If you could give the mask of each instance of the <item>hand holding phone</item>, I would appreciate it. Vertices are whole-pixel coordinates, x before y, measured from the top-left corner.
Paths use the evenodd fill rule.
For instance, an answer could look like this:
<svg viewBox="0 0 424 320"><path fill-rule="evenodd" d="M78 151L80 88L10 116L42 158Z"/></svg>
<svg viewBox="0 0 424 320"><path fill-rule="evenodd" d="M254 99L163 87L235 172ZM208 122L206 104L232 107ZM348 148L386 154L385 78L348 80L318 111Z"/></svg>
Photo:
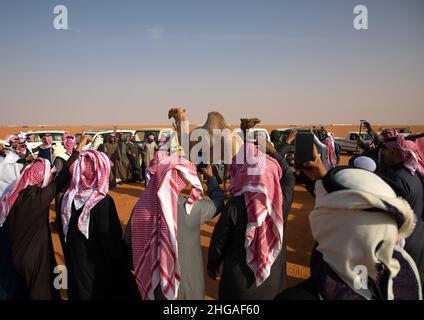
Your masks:
<svg viewBox="0 0 424 320"><path fill-rule="evenodd" d="M317 150L317 148L314 144L313 149L313 156L314 160L313 161L309 161L304 164L305 168L301 170L313 181L317 181L318 179L322 179L327 173L320 156Z"/></svg>

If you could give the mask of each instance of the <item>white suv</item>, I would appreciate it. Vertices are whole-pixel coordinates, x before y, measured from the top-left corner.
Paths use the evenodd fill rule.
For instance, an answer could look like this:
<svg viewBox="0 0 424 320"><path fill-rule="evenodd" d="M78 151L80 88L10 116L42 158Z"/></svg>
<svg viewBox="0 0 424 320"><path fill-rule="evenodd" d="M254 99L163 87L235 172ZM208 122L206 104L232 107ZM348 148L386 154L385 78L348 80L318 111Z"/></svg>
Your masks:
<svg viewBox="0 0 424 320"><path fill-rule="evenodd" d="M62 141L62 135L66 132L64 131L49 131L45 130L47 131L30 131L25 133L25 136L27 141L27 145L28 149L32 151L35 148L41 145L42 143L42 136L46 134L50 134L52 137L52 145L54 146L59 143L59 145Z"/></svg>

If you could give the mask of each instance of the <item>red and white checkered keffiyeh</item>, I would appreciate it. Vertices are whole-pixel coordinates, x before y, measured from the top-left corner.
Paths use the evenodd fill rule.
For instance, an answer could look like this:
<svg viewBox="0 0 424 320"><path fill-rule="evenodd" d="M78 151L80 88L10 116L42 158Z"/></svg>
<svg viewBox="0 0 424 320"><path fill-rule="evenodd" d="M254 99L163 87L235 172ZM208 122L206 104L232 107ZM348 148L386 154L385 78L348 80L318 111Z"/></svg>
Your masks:
<svg viewBox="0 0 424 320"><path fill-rule="evenodd" d="M415 142L417 149L417 150L423 160L424 158L424 137L422 137L417 139L416 138Z"/></svg>
<svg viewBox="0 0 424 320"><path fill-rule="evenodd" d="M385 142L389 145L401 151L404 165L407 170L413 174L417 173L420 177L424 184L424 138L420 138L415 141L410 140L406 140L403 135L397 135L395 141Z"/></svg>
<svg viewBox="0 0 424 320"><path fill-rule="evenodd" d="M28 186L35 186L42 183L42 188L46 187L50 182L56 169L54 166L52 169L50 162L44 159L39 158L35 160L26 167L23 171L20 177L14 182L12 187L7 191L6 191L1 200L0 205L0 226L2 226L6 219L10 211L17 199L21 191L25 190Z"/></svg>
<svg viewBox="0 0 424 320"><path fill-rule="evenodd" d="M246 262L254 274L256 281L256 285L259 286L269 277L270 273L271 267L281 250L283 241L283 215L282 208L283 202L282 191L280 183L282 176L282 171L280 166L276 160L264 154L252 143L247 142L243 146L233 160L229 170L231 178L230 193L234 196L244 195L247 211L248 220L246 230L246 238L245 242L246 254ZM241 153L245 153L245 158L244 162Z"/></svg>
<svg viewBox="0 0 424 320"><path fill-rule="evenodd" d="M70 170L72 178L69 188L63 197L61 209L61 215L65 240L67 235L70 220L72 212L72 203L78 211L83 206L84 207L78 221L78 228L87 239L89 238L89 233L90 211L95 205L105 198L109 190L109 178L111 166L110 160L104 153L94 150L81 151L77 160L71 165Z"/></svg>
<svg viewBox="0 0 424 320"><path fill-rule="evenodd" d="M67 133L66 133L62 135L62 142L68 154L68 155L72 155L74 149L76 145L76 137Z"/></svg>
<svg viewBox="0 0 424 320"><path fill-rule="evenodd" d="M7 137L6 135L5 141L12 142L16 142L18 139L19 138L15 135L8 135Z"/></svg>
<svg viewBox="0 0 424 320"><path fill-rule="evenodd" d="M157 154L149 169L150 173L150 181L133 210L131 222L131 232L133 259L136 281L142 298L146 300L155 300L154 290L160 285L162 293L169 301L177 298L180 279L180 268L178 260L177 222L178 212L178 195L188 183L192 185L191 193L185 205L187 215L190 213L195 202L202 197L203 191L201 183L197 175L196 166L184 158L176 156L169 156L165 152Z"/></svg>
<svg viewBox="0 0 424 320"><path fill-rule="evenodd" d="M150 181L150 177L155 174L158 167L159 162L165 157L168 157L169 155L169 151L165 150L157 150L154 155L153 159L151 161L150 165L146 168L145 172L146 184L145 183L146 187Z"/></svg>
<svg viewBox="0 0 424 320"><path fill-rule="evenodd" d="M27 146L25 141L21 142L20 140L16 149L16 152L20 155L26 155L27 150Z"/></svg>
<svg viewBox="0 0 424 320"><path fill-rule="evenodd" d="M331 167L335 167L337 163L337 158L335 150L335 142L334 138L330 132L329 134L328 132L327 137L321 142L327 146L327 160Z"/></svg>
<svg viewBox="0 0 424 320"><path fill-rule="evenodd" d="M383 138L384 139L390 138L392 137L396 137L398 135L398 131L394 128L383 128L380 134Z"/></svg>

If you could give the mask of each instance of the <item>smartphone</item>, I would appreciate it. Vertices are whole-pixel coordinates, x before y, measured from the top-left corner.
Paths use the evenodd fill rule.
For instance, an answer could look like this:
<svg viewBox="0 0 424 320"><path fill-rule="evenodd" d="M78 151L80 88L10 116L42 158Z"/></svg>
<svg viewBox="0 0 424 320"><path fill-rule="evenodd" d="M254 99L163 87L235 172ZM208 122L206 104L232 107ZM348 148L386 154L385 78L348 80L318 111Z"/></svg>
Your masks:
<svg viewBox="0 0 424 320"><path fill-rule="evenodd" d="M313 161L313 153L314 141L314 137L312 132L298 132L296 136L295 147L295 169L305 169L303 164L308 161Z"/></svg>

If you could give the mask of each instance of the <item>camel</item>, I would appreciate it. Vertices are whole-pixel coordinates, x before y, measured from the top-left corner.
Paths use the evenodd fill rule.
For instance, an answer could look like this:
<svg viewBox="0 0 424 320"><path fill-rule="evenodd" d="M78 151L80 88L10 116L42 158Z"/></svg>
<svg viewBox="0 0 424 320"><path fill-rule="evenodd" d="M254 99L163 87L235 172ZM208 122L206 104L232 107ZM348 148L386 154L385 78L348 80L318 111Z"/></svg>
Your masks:
<svg viewBox="0 0 424 320"><path fill-rule="evenodd" d="M223 183L224 189L225 189L229 165L229 162L238 151L240 143L238 135L234 133L230 126L226 124L224 117L218 112L209 112L207 119L204 125L196 128L189 132L190 131L188 127L182 127L182 123L187 120L186 113L185 115L186 109L182 108L173 108L169 110L168 115L169 119L173 118L175 122L173 124L174 128L177 132L178 140L181 145L181 133L190 134L195 133L199 129L205 129L209 134L210 148L209 159L208 163L214 163L213 160L224 160L225 155L224 146L231 143L231 154L227 155L224 166ZM232 133L221 137L221 149L219 153L220 155L220 159L213 159L214 151L214 143L213 134L216 129L223 130L228 129ZM189 141L189 148L188 152L190 153L192 149L198 142L196 141Z"/></svg>
<svg viewBox="0 0 424 320"><path fill-rule="evenodd" d="M241 118L240 120L241 122L240 127L243 133L244 141L246 141L247 136L247 132L248 130L253 128L258 124L262 121L261 120L257 118Z"/></svg>
<svg viewBox="0 0 424 320"><path fill-rule="evenodd" d="M225 159L223 179L223 186L225 190L228 175L229 163L232 158L238 151L247 138L247 131L262 121L257 118L241 118L240 128L243 133L243 140L235 133L233 131L230 126L226 124L224 117L218 112L209 112L205 124L190 131L188 127L182 127L182 123L187 120L185 108L171 108L168 113L168 117L169 119L173 118L175 122L173 124L174 129L176 130L179 143L181 144L181 133L183 132L188 135L193 133L198 129L205 129L209 134L210 148L209 159L208 163L213 163L213 161L218 159L211 159L214 153L213 150L214 146L213 131L216 129L223 130L227 129L231 131L230 135L222 136L221 141L220 160L223 161L225 156L224 151L224 146L231 142L231 151L230 158ZM192 149L197 143L196 141L189 141L189 148L188 152L190 153Z"/></svg>

